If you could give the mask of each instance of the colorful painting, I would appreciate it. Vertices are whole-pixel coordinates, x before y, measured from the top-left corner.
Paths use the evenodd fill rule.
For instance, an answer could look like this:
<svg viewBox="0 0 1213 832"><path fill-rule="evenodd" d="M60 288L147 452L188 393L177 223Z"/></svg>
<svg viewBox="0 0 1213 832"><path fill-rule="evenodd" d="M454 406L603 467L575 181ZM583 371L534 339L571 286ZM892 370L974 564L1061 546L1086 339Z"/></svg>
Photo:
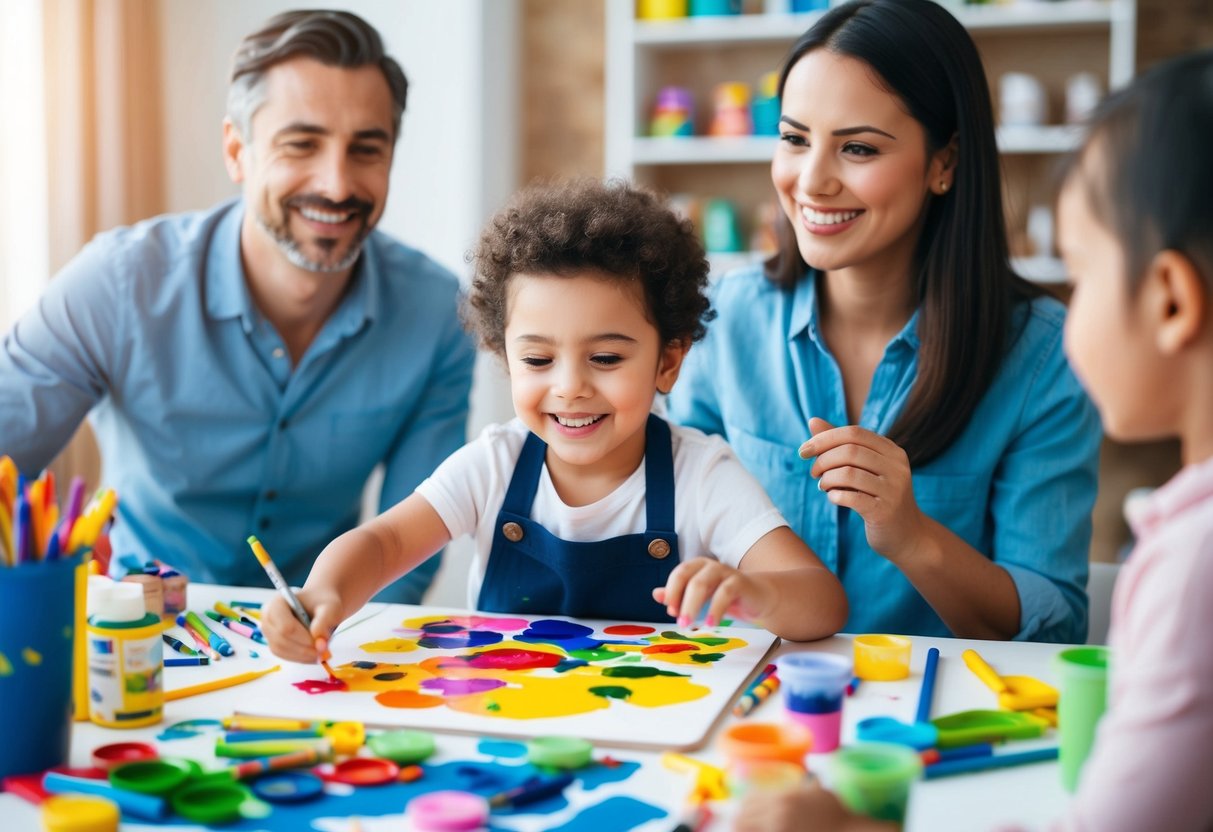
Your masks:
<svg viewBox="0 0 1213 832"><path fill-rule="evenodd" d="M775 637L760 629L725 627L682 630L655 625L520 617L493 617L444 612L413 616L393 624L395 608L343 634L333 643L335 678L326 678L320 667L291 666L271 684L261 685L242 711L292 717L359 720L367 724L522 737L550 734L577 735L599 744L686 750L698 747L744 683L776 643Z"/></svg>

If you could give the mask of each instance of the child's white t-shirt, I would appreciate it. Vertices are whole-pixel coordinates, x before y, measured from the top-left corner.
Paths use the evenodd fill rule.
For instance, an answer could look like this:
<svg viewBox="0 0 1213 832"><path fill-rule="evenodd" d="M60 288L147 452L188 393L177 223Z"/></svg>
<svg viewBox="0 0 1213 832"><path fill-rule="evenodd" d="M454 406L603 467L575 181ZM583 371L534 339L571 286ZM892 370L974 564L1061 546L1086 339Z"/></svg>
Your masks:
<svg viewBox="0 0 1213 832"><path fill-rule="evenodd" d="M755 478L743 467L723 438L670 424L675 486L675 524L681 561L708 555L736 568L753 544L770 531L787 524ZM519 418L485 428L479 437L450 456L416 490L437 512L454 540L468 533L475 536L475 550L468 580L468 608L476 607L492 544L496 520L521 450L529 431ZM561 502L544 465L529 517L563 540L582 542L597 541L645 531L645 468L643 461L628 479L606 497L590 505L572 507Z"/></svg>

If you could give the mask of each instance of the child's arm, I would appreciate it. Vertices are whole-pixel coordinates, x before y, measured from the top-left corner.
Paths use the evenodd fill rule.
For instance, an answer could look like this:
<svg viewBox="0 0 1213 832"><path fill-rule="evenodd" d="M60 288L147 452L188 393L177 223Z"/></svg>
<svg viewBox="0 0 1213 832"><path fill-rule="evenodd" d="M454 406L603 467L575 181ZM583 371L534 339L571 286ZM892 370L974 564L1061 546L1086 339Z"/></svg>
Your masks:
<svg viewBox="0 0 1213 832"><path fill-rule="evenodd" d="M709 557L696 557L679 565L671 574L665 587L654 590L655 600L665 604L670 615L677 617L681 627L694 622L703 606L711 601L704 623L712 627L728 614L757 623L780 637L795 641L811 641L831 635L841 629L848 615L847 599L839 581L802 540L785 525L774 529L759 539L746 553L738 570Z"/></svg>
<svg viewBox="0 0 1213 832"><path fill-rule="evenodd" d="M780 793L756 791L747 797L738 809L733 832L896 832L901 827L893 822L879 821L851 813L833 794L814 782Z"/></svg>
<svg viewBox="0 0 1213 832"><path fill-rule="evenodd" d="M275 597L263 610L262 629L272 652L283 659L308 663L317 661L316 640L329 638L341 621L360 608L383 587L398 579L449 542L451 536L440 516L423 496L415 493L376 518L338 537L321 552L297 597L312 617L311 632L305 629L281 597Z"/></svg>

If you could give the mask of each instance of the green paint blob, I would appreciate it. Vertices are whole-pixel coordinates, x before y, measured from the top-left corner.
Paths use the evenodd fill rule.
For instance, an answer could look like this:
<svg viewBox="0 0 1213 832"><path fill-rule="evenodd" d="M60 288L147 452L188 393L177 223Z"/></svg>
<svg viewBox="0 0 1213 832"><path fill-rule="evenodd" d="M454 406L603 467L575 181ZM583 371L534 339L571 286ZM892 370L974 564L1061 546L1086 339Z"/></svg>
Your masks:
<svg viewBox="0 0 1213 832"><path fill-rule="evenodd" d="M608 661L619 658L625 654L620 652L603 648L571 650L568 654L575 658L590 662Z"/></svg>
<svg viewBox="0 0 1213 832"><path fill-rule="evenodd" d="M725 657L723 653L695 653L690 656L691 660L697 663L710 663L718 661Z"/></svg>
<svg viewBox="0 0 1213 832"><path fill-rule="evenodd" d="M486 710L492 712L496 712L500 711L501 707L499 703L491 701L486 704Z"/></svg>
<svg viewBox="0 0 1213 832"><path fill-rule="evenodd" d="M631 678L650 678L656 676L668 676L679 677L687 675L678 673L649 666L614 666L602 668L602 675L608 677Z"/></svg>
<svg viewBox="0 0 1213 832"><path fill-rule="evenodd" d="M632 693L631 689L620 686L598 686L589 688L589 692L599 697L623 700L628 699Z"/></svg>

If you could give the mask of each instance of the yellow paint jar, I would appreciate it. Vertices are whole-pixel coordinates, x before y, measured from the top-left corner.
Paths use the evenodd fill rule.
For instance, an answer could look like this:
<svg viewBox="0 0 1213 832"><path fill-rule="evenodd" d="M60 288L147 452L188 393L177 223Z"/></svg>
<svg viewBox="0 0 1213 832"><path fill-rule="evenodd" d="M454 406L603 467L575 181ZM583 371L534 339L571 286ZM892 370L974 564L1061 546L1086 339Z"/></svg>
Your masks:
<svg viewBox="0 0 1213 832"><path fill-rule="evenodd" d="M142 585L135 583L116 582L108 586L94 586L90 592L89 605L91 613L87 628L87 658L90 720L105 727L118 728L138 727L159 723L162 718L164 696L163 683L163 626L159 616L146 610Z"/></svg>
<svg viewBox="0 0 1213 832"><path fill-rule="evenodd" d="M653 20L679 18L687 16L688 0L638 0L637 9L637 18L647 20Z"/></svg>
<svg viewBox="0 0 1213 832"><path fill-rule="evenodd" d="M889 681L902 679L908 677L912 643L910 639L903 636L881 634L857 635L853 641L854 651L854 667L856 676L864 680L873 681Z"/></svg>
<svg viewBox="0 0 1213 832"><path fill-rule="evenodd" d="M115 832L119 829L120 813L118 806L110 800L97 796L74 794L53 795L43 802L41 812L43 825L47 832Z"/></svg>

